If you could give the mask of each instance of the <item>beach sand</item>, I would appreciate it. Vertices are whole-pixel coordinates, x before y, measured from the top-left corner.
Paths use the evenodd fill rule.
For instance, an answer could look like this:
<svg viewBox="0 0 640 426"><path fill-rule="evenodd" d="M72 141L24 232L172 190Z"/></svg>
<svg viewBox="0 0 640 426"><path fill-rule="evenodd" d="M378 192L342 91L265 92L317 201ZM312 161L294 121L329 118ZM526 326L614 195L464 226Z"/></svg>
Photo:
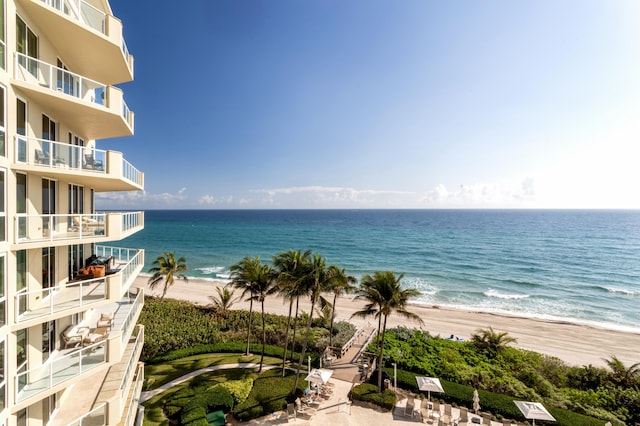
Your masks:
<svg viewBox="0 0 640 426"><path fill-rule="evenodd" d="M391 315L386 326L390 328L400 325L427 330L431 335L445 338L452 334L467 340L477 329L492 326L496 332L505 331L518 340L514 346L558 357L569 364L581 366L591 364L595 366L605 366L603 359L615 355L628 366L640 361L638 350L640 346L640 334L579 324L478 312L474 312L420 304L411 304L408 310L417 314L423 319L424 325L409 321L397 315ZM210 296L216 295L215 287L224 285L226 283L204 280L190 279L188 283L179 280L168 290L166 298L184 300L201 305L211 305ZM368 321L359 318L350 319L351 315L362 308L364 303L360 300L353 300L353 296L342 296L336 304L336 321L347 320L356 325L362 325ZM265 302L265 310L270 313L284 315L288 315L288 306L282 298L270 297ZM139 276L133 286L144 288L147 295L161 296L162 285L151 291L147 285L148 276ZM236 302L231 309L249 309L249 302ZM308 300L303 300L299 309L308 312L310 307ZM377 322L372 316L369 321L377 326ZM254 309L257 313L259 309L254 305Z"/></svg>

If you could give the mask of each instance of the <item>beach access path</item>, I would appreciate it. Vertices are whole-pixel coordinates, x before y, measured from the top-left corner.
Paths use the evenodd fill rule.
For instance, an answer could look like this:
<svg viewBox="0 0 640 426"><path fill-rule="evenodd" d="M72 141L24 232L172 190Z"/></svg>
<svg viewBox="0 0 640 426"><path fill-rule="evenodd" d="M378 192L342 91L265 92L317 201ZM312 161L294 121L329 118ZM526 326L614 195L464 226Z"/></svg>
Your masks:
<svg viewBox="0 0 640 426"><path fill-rule="evenodd" d="M436 306L413 303L407 309L418 314L424 322L423 326L396 315L389 316L387 327L405 326L419 328L427 331L433 336L447 337L452 334L467 340L478 329L491 327L498 332L506 331L512 337L516 338L518 347L557 357L569 364L578 366L591 364L602 367L606 365L604 360L616 355L626 366L639 362L640 333L602 328L590 325L481 312L474 312ZM184 300L204 306L213 304L210 297L216 295L215 287L223 287L226 283L206 280L190 279L189 282L177 281L168 290L166 298ZM364 327L368 320L357 318L350 319L353 313L363 308L364 302L360 300L354 300L352 296L339 297L336 306L336 321L348 321L357 326ZM288 306L283 299L275 296L265 299L265 312L287 316ZM134 286L144 288L147 295L159 296L163 290L161 285L151 291L147 284L148 277L142 276L135 279ZM249 303L244 301L233 304L232 309L249 310ZM301 300L300 310L308 312L311 307L307 300Z"/></svg>

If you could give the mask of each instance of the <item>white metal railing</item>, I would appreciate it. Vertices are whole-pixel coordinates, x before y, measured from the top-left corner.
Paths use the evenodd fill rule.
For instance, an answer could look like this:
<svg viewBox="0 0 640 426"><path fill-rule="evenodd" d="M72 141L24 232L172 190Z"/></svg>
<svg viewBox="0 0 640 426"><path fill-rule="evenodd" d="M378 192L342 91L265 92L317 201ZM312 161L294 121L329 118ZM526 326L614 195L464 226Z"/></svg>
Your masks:
<svg viewBox="0 0 640 426"><path fill-rule="evenodd" d="M123 37L121 48L127 64L130 64L130 58L131 56L125 41Z"/></svg>
<svg viewBox="0 0 640 426"><path fill-rule="evenodd" d="M122 102L123 104L123 106L122 115L126 122L129 123L130 126L132 126L131 111L126 103L123 98Z"/></svg>
<svg viewBox="0 0 640 426"><path fill-rule="evenodd" d="M41 0L46 4L74 20L90 27L98 31L103 34L106 34L106 14L85 1L79 0Z"/></svg>
<svg viewBox="0 0 640 426"><path fill-rule="evenodd" d="M142 289L138 289L138 292L130 309L123 323L121 328L122 332L122 341L124 345L127 340L131 330L136 324L137 315L142 308L143 303L144 299L144 293Z"/></svg>
<svg viewBox="0 0 640 426"><path fill-rule="evenodd" d="M93 278L67 284L65 287L54 287L22 292L15 294L15 314L16 322L21 322L48 315L69 309L80 307L100 301L104 300L108 297L105 278Z"/></svg>
<svg viewBox="0 0 640 426"><path fill-rule="evenodd" d="M90 425L88 426L106 425L107 417L107 403L102 403L87 413L82 416L77 418L71 422L67 423L67 426L77 426Z"/></svg>
<svg viewBox="0 0 640 426"><path fill-rule="evenodd" d="M138 365L136 375L135 383L133 387L133 392L130 403L127 410L127 414L124 422L124 426L133 426L140 400L140 396L142 388L144 377L144 365Z"/></svg>
<svg viewBox="0 0 640 426"><path fill-rule="evenodd" d="M141 326L137 335L131 352L127 361L126 368L120 383L120 388L119 386L121 400L125 400L131 379L136 370L138 359L136 355L138 354L139 350L144 343L143 333L143 329Z"/></svg>
<svg viewBox="0 0 640 426"><path fill-rule="evenodd" d="M56 385L60 384L107 362L106 354L107 339L79 349L68 354L50 359L47 363L17 374L15 378L16 400L19 402L45 391Z"/></svg>
<svg viewBox="0 0 640 426"><path fill-rule="evenodd" d="M122 214L122 231L125 232L138 227L141 226L143 216L143 212L129 212Z"/></svg>
<svg viewBox="0 0 640 426"><path fill-rule="evenodd" d="M106 168L107 151L89 148L82 146L73 145L66 143L18 135L15 135L15 162L36 165L102 173L106 173L107 167Z"/></svg>
<svg viewBox="0 0 640 426"><path fill-rule="evenodd" d="M135 279L137 270L144 264L144 250L140 249L132 249L95 245L95 251L97 256L109 257L113 256L115 262L120 263L126 263L124 267L121 267L120 273L121 275L121 285L120 294L123 295L130 286L131 282Z"/></svg>
<svg viewBox="0 0 640 426"><path fill-rule="evenodd" d="M105 105L104 99L107 86L82 76L20 53L16 53L15 59L14 78L22 81L68 95L84 101L100 105Z"/></svg>
<svg viewBox="0 0 640 426"><path fill-rule="evenodd" d="M17 214L15 221L15 233L17 242L34 241L53 241L69 239L81 239L95 237L103 237L106 233L106 216L103 212L99 214L47 214L41 215Z"/></svg>
<svg viewBox="0 0 640 426"><path fill-rule="evenodd" d="M143 184L142 173L129 162L123 158L123 178L124 178L136 184L141 186Z"/></svg>

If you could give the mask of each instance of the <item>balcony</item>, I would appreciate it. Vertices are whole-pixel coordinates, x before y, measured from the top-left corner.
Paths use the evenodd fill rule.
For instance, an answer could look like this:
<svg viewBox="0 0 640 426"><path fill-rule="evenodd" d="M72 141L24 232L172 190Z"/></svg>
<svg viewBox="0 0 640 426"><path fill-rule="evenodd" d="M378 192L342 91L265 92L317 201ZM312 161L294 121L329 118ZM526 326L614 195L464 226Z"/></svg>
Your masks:
<svg viewBox="0 0 640 426"><path fill-rule="evenodd" d="M55 110L59 121L64 122L77 133L89 140L133 135L134 123L134 114L124 101L122 91L115 87L106 85L39 60L16 52L15 59L14 74L12 82L13 86L23 91L46 110Z"/></svg>
<svg viewBox="0 0 640 426"><path fill-rule="evenodd" d="M119 300L117 304L115 322L112 329L99 341L76 349L62 350L55 354L44 364L19 373L15 376L16 401L27 405L51 393L56 392L79 380L96 378L93 373L99 366L114 365L124 362L127 366L131 364L132 368L127 368L117 383L121 384L125 377L130 382L141 351L144 340L144 328L140 326L134 327L141 311L145 293L139 291L135 298L131 295ZM96 331L96 318L86 319L86 325ZM76 405L74 412L78 412ZM84 374L91 371L93 374Z"/></svg>
<svg viewBox="0 0 640 426"><path fill-rule="evenodd" d="M85 214L47 214L41 215L17 214L15 218L15 243L25 249L38 247L44 242L52 246L86 242L97 242L121 240L143 229L144 225L144 212L113 212L111 213Z"/></svg>
<svg viewBox="0 0 640 426"><path fill-rule="evenodd" d="M51 42L60 57L65 58L66 66L93 79L111 84L133 81L134 60L127 47L123 35L122 21L111 15L111 10L103 11L83 0L19 0L31 19L39 29L40 35ZM103 4L101 1L93 4Z"/></svg>
<svg viewBox="0 0 640 426"><path fill-rule="evenodd" d="M96 253L115 253L115 261L113 271L118 271L104 277L87 279L68 283L63 287L55 287L22 292L15 294L15 322L28 326L42 322L43 317L54 315L59 317L86 310L95 307L104 306L109 301L116 302L126 295L135 278L144 266L144 250L124 249L110 247L96 246ZM115 321L123 324L123 328L128 329L130 320L128 317L123 317L121 321Z"/></svg>
<svg viewBox="0 0 640 426"><path fill-rule="evenodd" d="M17 168L35 173L40 172L49 176L67 176L72 172L74 183L91 187L97 192L112 191L140 190L144 188L144 174L137 169L126 160L120 152L99 150L81 146L18 135L15 139L14 151L15 155L14 161L18 166Z"/></svg>

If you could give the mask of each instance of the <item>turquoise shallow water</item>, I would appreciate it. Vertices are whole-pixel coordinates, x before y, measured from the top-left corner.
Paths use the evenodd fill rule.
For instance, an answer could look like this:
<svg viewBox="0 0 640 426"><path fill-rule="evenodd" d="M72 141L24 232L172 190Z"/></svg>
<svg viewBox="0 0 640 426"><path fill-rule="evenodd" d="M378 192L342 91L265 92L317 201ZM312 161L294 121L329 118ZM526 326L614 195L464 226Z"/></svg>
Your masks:
<svg viewBox="0 0 640 426"><path fill-rule="evenodd" d="M404 285L417 287L422 293L417 302L475 310L598 324L610 327L640 331L640 211L447 210L162 210L145 212L145 230L122 242L123 247L146 249L147 271L152 260L165 251L173 251L187 259L190 276L207 279L226 278L230 266L246 256L259 256L269 262L272 255L291 248L318 252L356 277L378 270L390 270L405 274Z"/></svg>

